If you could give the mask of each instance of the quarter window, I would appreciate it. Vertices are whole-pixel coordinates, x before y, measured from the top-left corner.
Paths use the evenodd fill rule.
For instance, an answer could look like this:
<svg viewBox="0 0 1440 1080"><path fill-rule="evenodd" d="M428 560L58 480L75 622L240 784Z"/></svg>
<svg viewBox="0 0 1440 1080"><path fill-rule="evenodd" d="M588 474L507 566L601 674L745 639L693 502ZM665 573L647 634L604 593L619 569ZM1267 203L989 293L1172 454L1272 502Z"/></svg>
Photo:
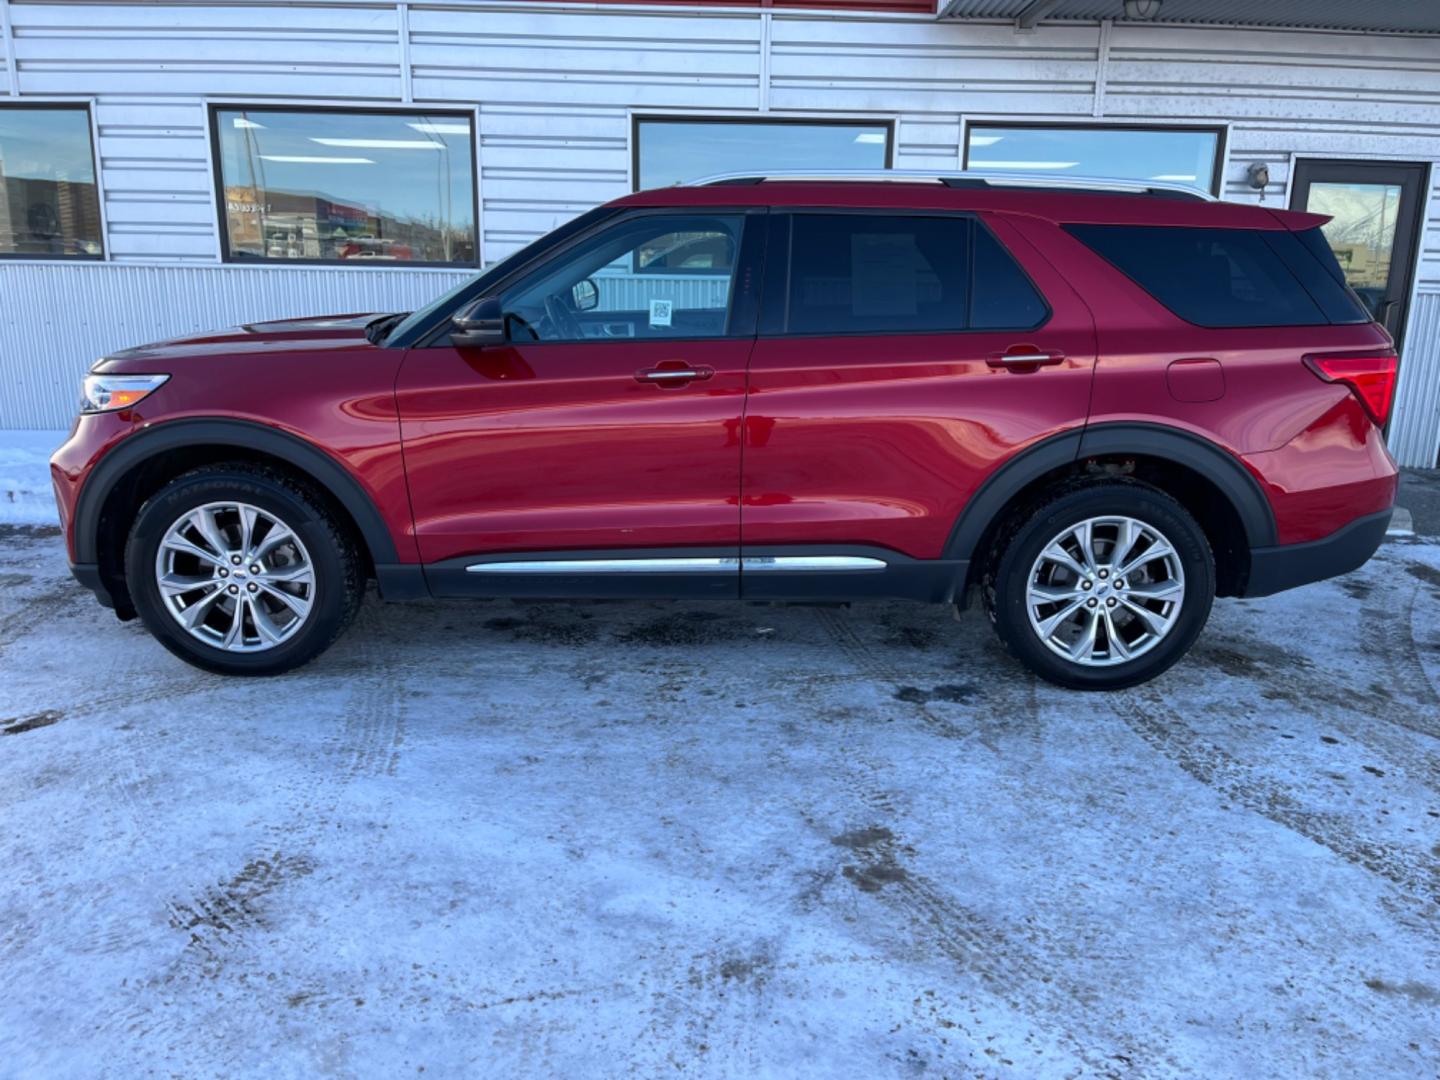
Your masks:
<svg viewBox="0 0 1440 1080"><path fill-rule="evenodd" d="M506 291L501 300L510 337L516 342L721 337L727 333L745 215L641 214L600 232Z"/></svg>
<svg viewBox="0 0 1440 1080"><path fill-rule="evenodd" d="M0 257L95 259L103 255L100 209L88 109L83 106L14 107L0 104Z"/></svg>
<svg viewBox="0 0 1440 1080"><path fill-rule="evenodd" d="M408 264L477 265L473 122L468 114L217 108L213 116L227 260L238 261L326 261L358 266Z"/></svg>
<svg viewBox="0 0 1440 1080"><path fill-rule="evenodd" d="M1122 271L1181 319L1206 327L1253 327L1366 321L1368 316L1356 298L1343 288L1292 233L1244 229L1100 225L1066 225L1068 231Z"/></svg>

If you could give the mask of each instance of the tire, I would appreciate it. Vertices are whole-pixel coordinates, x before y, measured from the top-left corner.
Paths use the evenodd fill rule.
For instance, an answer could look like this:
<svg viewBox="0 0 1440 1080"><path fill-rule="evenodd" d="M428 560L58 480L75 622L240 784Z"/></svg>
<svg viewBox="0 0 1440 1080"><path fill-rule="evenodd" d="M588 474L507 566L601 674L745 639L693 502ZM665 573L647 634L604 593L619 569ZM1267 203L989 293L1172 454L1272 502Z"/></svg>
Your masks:
<svg viewBox="0 0 1440 1080"><path fill-rule="evenodd" d="M356 541L316 491L281 471L245 463L229 463L203 467L181 475L145 502L134 520L125 551L127 582L138 613L151 634L172 653L196 667L221 675L272 675L297 668L324 652L351 623L363 599L365 568ZM249 558L237 558L249 527Z"/></svg>
<svg viewBox="0 0 1440 1080"><path fill-rule="evenodd" d="M1003 644L1023 664L1048 681L1073 689L1110 690L1136 685L1159 676L1187 652L1206 624L1215 593L1215 561L1203 530L1185 508L1161 490L1128 478L1083 482L1051 493L1016 517L997 543L999 557L986 576L982 593L986 610ZM1091 560L1083 561L1080 540L1088 534ZM1115 550L1128 542L1125 557L1117 559ZM1129 581L1116 572L1130 563Z"/></svg>

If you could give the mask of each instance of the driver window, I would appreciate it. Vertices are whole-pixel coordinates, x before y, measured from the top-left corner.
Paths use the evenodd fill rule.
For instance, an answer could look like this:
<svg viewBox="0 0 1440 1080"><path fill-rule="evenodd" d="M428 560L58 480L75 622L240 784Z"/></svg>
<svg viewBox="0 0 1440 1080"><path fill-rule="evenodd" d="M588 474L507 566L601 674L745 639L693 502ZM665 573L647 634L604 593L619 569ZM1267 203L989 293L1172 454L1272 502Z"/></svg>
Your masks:
<svg viewBox="0 0 1440 1080"><path fill-rule="evenodd" d="M651 215L637 216L595 235L506 291L501 298L510 338L513 342L665 338L704 338L725 336L744 215Z"/></svg>

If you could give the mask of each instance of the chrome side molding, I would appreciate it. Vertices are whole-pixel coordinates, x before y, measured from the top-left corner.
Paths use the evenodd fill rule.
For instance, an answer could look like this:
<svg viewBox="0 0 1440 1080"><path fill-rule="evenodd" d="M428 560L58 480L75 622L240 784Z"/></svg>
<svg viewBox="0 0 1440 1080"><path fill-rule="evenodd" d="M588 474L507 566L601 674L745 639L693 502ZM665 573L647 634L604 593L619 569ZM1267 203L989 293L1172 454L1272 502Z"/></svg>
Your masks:
<svg viewBox="0 0 1440 1080"><path fill-rule="evenodd" d="M633 558L607 558L499 561L472 564L465 569L470 573L535 574L594 573L658 573L808 571L872 571L885 569L888 564L879 558L844 555L798 555L788 556Z"/></svg>

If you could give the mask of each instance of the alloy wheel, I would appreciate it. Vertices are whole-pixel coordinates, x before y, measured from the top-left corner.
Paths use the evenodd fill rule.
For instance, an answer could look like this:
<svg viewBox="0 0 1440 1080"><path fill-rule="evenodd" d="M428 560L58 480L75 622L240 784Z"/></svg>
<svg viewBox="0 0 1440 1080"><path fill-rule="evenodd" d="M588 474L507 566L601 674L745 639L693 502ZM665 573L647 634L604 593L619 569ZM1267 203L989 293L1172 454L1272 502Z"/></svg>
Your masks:
<svg viewBox="0 0 1440 1080"><path fill-rule="evenodd" d="M251 504L238 502L211 502L189 509L168 527L160 542L155 561L155 580L167 611L190 636L209 646L231 652L258 652L276 647L294 636L308 620L315 600L315 570L305 546L293 529L276 515Z"/></svg>
<svg viewBox="0 0 1440 1080"><path fill-rule="evenodd" d="M1182 562L1173 544L1159 529L1139 519L1123 516L1092 517L1064 529L1043 547L1028 576L1026 607L1032 629L1050 650L1072 663L1090 667L1110 666L1136 659L1156 647L1174 628L1186 595Z"/></svg>

